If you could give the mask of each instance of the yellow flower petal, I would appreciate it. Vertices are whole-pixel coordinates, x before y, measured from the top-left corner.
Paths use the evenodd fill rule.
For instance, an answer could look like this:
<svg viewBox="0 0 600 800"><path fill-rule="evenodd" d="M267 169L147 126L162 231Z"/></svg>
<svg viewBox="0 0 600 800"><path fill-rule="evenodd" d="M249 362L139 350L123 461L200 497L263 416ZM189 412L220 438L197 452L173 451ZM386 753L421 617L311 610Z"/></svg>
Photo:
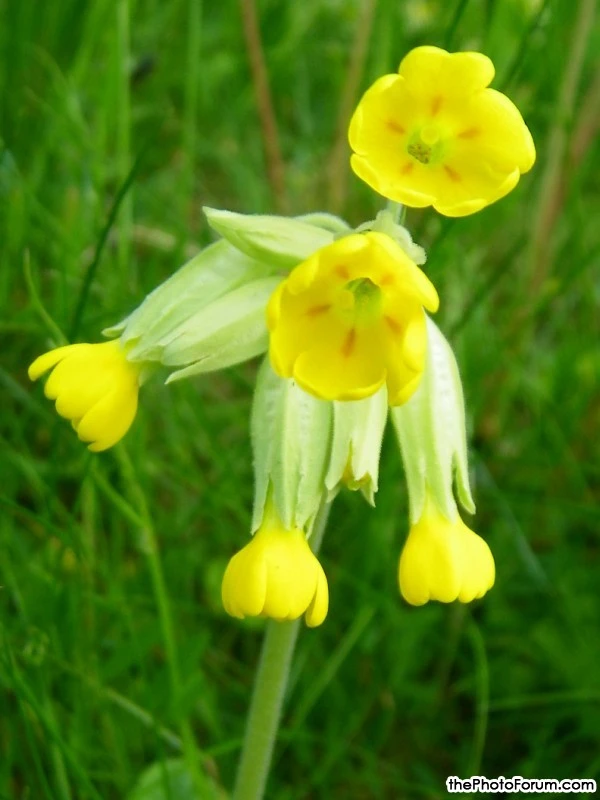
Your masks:
<svg viewBox="0 0 600 800"><path fill-rule="evenodd" d="M494 585L495 571L493 556L486 542L466 526L459 517L452 521L442 515L429 499L419 522L411 528L400 559L399 570L399 580L400 590L405 600L413 605L421 605L432 599L447 603L452 601L469 602L484 595Z"/></svg>
<svg viewBox="0 0 600 800"><path fill-rule="evenodd" d="M384 353L372 332L353 329L348 329L336 333L331 340L299 354L294 365L293 377L305 391L327 400L355 400L364 398L373 394L382 386L386 379L386 367L383 359Z"/></svg>
<svg viewBox="0 0 600 800"><path fill-rule="evenodd" d="M55 349L35 360L29 368L29 375L33 381L53 367L44 389L45 395L55 401L57 413L71 422L80 439L90 443L89 449L95 453L109 448L124 436L134 419L137 409L140 367L129 362L118 340L97 344L77 344Z"/></svg>
<svg viewBox="0 0 600 800"><path fill-rule="evenodd" d="M424 313L413 316L406 329L402 344L402 351L403 359L407 367L416 372L422 371L426 354L427 335L426 330L426 318Z"/></svg>
<svg viewBox="0 0 600 800"><path fill-rule="evenodd" d="M439 299L436 289L421 269L415 264L395 241L388 236L379 232L368 232L365 236L371 242L375 242L384 252L387 257L384 268L378 277L383 280L390 271L397 281L393 286L406 294L412 293L417 300L428 310L434 313L439 309ZM384 261L382 257L381 261L374 258L376 264L380 264Z"/></svg>
<svg viewBox="0 0 600 800"><path fill-rule="evenodd" d="M81 418L77 428L78 437L85 442L91 442L89 449L93 452L100 452L111 447L123 438L129 429L137 413L137 403L138 399L137 388L132 391L128 389L115 388L108 393Z"/></svg>
<svg viewBox="0 0 600 800"><path fill-rule="evenodd" d="M311 604L307 610L305 620L308 627L316 627L322 624L326 617L328 612L329 601L328 586L325 574L322 569L318 573L316 590Z"/></svg>
<svg viewBox="0 0 600 800"><path fill-rule="evenodd" d="M476 52L466 52L450 53L434 46L421 46L410 51L401 62L398 73L405 78L415 94L428 93L450 96L467 96L476 91L484 89L493 79L495 71L492 61L483 54Z"/></svg>
<svg viewBox="0 0 600 800"><path fill-rule="evenodd" d="M300 529L287 530L271 522L262 526L255 534L251 542L232 558L225 572L222 585L222 598L224 607L228 614L241 618L261 615L281 621L296 619L305 614L306 623L312 627L320 625L326 617L328 606L328 594L327 581L321 565L310 549L304 533Z"/></svg>
<svg viewBox="0 0 600 800"><path fill-rule="evenodd" d="M35 381L49 369L59 363L64 358L71 353L79 349L81 345L75 344L56 348L42 355L35 359L28 369L28 375L30 380Z"/></svg>

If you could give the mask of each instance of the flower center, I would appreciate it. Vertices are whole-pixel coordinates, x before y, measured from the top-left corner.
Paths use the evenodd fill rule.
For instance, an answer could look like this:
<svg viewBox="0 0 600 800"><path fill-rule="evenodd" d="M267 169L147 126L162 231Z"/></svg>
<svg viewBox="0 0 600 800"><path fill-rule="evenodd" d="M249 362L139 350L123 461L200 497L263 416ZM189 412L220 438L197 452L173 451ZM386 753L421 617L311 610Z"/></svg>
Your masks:
<svg viewBox="0 0 600 800"><path fill-rule="evenodd" d="M439 128L433 124L426 124L411 135L407 145L407 153L422 164L439 163L443 155L444 150Z"/></svg>
<svg viewBox="0 0 600 800"><path fill-rule="evenodd" d="M370 322L381 315L382 301L382 293L380 288L370 279L366 277L362 277L350 281L345 285L344 289L342 305L344 309L352 312L356 321Z"/></svg>

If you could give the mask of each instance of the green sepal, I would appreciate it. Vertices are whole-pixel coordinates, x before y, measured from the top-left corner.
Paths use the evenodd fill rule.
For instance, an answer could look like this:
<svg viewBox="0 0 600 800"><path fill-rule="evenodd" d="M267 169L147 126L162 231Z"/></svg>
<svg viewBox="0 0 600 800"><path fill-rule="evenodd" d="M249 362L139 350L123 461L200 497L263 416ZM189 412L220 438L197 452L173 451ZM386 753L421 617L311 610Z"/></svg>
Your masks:
<svg viewBox="0 0 600 800"><path fill-rule="evenodd" d="M163 349L161 342L190 319L220 297L244 284L273 274L272 268L255 260L240 252L225 241L220 241L203 250L148 295L140 305L128 317L118 324L103 331L104 335L111 337L120 336L123 343L127 348L129 359L140 361L159 361Z"/></svg>
<svg viewBox="0 0 600 800"><path fill-rule="evenodd" d="M469 484L464 400L459 370L452 349L433 321L427 317L428 347L426 365L419 387L406 403L391 410L391 415L400 445L408 487L411 523L415 524L420 519L428 493L439 509L450 521L456 519L457 509L452 488L455 483L459 502L468 513L475 513L475 507Z"/></svg>
<svg viewBox="0 0 600 800"><path fill-rule="evenodd" d="M333 403L333 437L329 467L325 481L329 494L329 500L333 499L343 484L352 490L360 490L371 505L375 505L374 496L378 488L379 463L383 436L388 414L388 402L386 386L373 395L362 400Z"/></svg>
<svg viewBox="0 0 600 800"><path fill-rule="evenodd" d="M263 215L246 215L233 212L205 207L204 212L211 227L226 239L229 243L248 256L270 265L275 268L288 270L310 257L314 252L334 241L334 233L330 230L301 220L277 216Z"/></svg>
<svg viewBox="0 0 600 800"><path fill-rule="evenodd" d="M263 520L267 501L273 504L278 517L287 529L297 527L309 532L326 493L325 478L330 450L332 426L332 404L314 397L305 392L291 379L284 379L275 374L266 357L258 373L251 418L251 434L254 458L255 492L252 527L253 532L259 528Z"/></svg>
<svg viewBox="0 0 600 800"><path fill-rule="evenodd" d="M250 282L231 291L211 303L174 331L160 343L163 348L160 357L161 363L167 367L185 365L182 369L173 372L165 382L168 383L195 375L219 370L250 359L267 351L268 343L265 309L269 298L281 279L276 276Z"/></svg>

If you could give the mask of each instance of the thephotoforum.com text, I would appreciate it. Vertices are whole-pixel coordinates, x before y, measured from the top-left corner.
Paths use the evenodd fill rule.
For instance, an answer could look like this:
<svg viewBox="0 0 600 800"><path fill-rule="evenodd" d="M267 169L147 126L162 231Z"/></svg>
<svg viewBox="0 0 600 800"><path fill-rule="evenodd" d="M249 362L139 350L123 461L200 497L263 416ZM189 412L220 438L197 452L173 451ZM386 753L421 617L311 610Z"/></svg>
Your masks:
<svg viewBox="0 0 600 800"><path fill-rule="evenodd" d="M489 778L482 776L472 776L466 779L461 779L456 776L449 776L446 780L446 788L449 793L477 792L484 793L495 793L499 792L512 793L569 793L592 794L596 793L597 789L596 781L592 779L578 778L570 779L536 778L525 778L521 776Z"/></svg>

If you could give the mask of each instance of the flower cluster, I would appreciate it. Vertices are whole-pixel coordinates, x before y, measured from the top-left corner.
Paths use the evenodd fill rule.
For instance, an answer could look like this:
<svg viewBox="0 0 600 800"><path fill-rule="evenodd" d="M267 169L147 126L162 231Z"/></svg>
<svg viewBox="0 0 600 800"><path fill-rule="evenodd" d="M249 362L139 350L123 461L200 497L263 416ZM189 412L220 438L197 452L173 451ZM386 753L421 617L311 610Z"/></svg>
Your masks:
<svg viewBox="0 0 600 800"><path fill-rule="evenodd" d="M250 542L232 558L223 577L222 596L225 610L234 617L263 616L282 621L304 616L309 627L320 625L328 614L327 578L313 550L318 524L342 486L361 491L372 505L377 490L380 450L388 416L395 428L406 475L410 510L410 531L399 561L399 590L408 603L419 606L429 600L469 602L483 596L494 584L495 564L488 545L461 520L458 505L471 515L475 509L469 485L464 405L459 371L449 344L426 312L437 312L439 296L422 268L426 255L400 223L396 206L431 207L453 218L477 212L507 194L535 162L533 140L515 104L488 85L495 75L491 60L476 52L449 53L436 47L418 47L403 59L398 74L382 76L361 98L350 123L351 166L356 175L391 202L388 208L353 232L345 221L324 213L298 219L240 214L206 208L207 220L220 237L153 291L129 317L106 331L107 343L60 346L35 359L28 371L33 381L50 371L44 391L94 453L108 449L125 436L135 417L140 387L149 375L166 368L166 382L215 371L267 353L258 375L252 414L255 497Z"/></svg>

